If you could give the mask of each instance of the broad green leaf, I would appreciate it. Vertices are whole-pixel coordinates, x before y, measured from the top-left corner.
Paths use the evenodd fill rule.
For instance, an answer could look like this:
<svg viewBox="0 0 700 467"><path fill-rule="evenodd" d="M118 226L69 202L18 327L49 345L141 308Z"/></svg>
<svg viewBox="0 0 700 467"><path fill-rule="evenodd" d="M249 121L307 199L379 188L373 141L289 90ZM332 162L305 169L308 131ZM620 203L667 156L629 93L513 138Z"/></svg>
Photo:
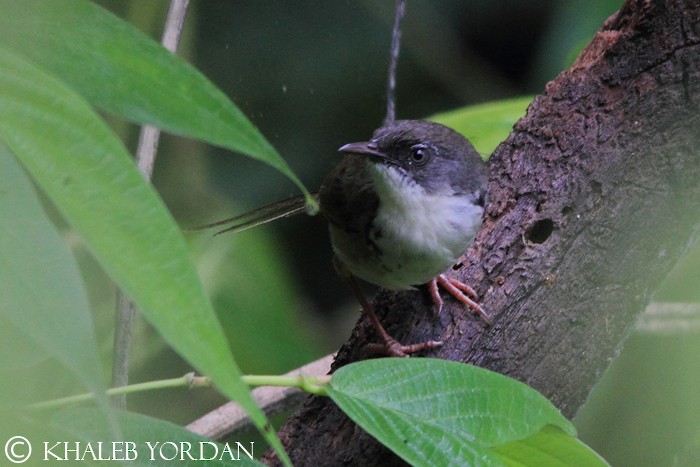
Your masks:
<svg viewBox="0 0 700 467"><path fill-rule="evenodd" d="M173 465L201 465L205 463L209 466L262 466L263 464L251 458L262 454L264 448L251 442L247 443L238 443L231 441L226 444L216 443L204 437L195 434L175 424L132 412L119 412L118 418L123 431L122 440L114 440L94 409L73 409L57 413L50 421L56 428L75 437L84 443L89 443L96 447L100 441L110 447L112 441L124 441L115 445L119 448L116 456L131 459L130 465L158 466L169 467Z"/></svg>
<svg viewBox="0 0 700 467"><path fill-rule="evenodd" d="M697 465L700 460L700 430L697 430L697 427L694 423L691 429L689 425L685 425L690 429L687 431L693 433L687 436L684 445L676 455L674 461L678 466L688 466Z"/></svg>
<svg viewBox="0 0 700 467"><path fill-rule="evenodd" d="M355 422L375 438L411 465L459 465L478 466L501 465L500 459L485 446L480 445L466 438L458 436L426 420L392 408L385 407L380 403L360 397L355 394L347 394L344 387L336 390L335 385L333 389L327 390L328 394L339 407Z"/></svg>
<svg viewBox="0 0 700 467"><path fill-rule="evenodd" d="M553 467L604 467L610 465L590 448L579 440L563 432L556 427L546 426L539 432L525 439L511 442L491 448L501 456L506 465L514 467L529 466L538 467L542 466Z"/></svg>
<svg viewBox="0 0 700 467"><path fill-rule="evenodd" d="M20 166L4 145L0 144L0 319L3 323L3 346L16 341L12 352L1 354L10 357L3 361L3 371L9 365L33 363L43 356L53 356L84 383L87 388L97 394L104 392L103 380L87 298L76 262L57 230L47 217L30 181ZM13 335L4 335L11 330Z"/></svg>
<svg viewBox="0 0 700 467"><path fill-rule="evenodd" d="M220 325L198 278L185 241L169 213L153 189L138 172L122 144L84 100L57 80L14 54L0 48L0 138L16 156L65 217L80 233L97 259L174 349L203 373L211 377L222 392L242 405L271 444L281 451L281 446L259 408L255 405L248 388L242 381Z"/></svg>
<svg viewBox="0 0 700 467"><path fill-rule="evenodd" d="M505 100L470 106L435 115L428 119L447 126L467 137L481 155L489 156L498 145L508 136L517 120L524 116L528 105L532 101L532 97L523 97Z"/></svg>
<svg viewBox="0 0 700 467"><path fill-rule="evenodd" d="M455 362L433 359L377 359L352 364L342 368L333 375L329 395L355 422L408 462L420 464L440 462L444 456L457 459L470 465L500 464L498 456L490 451L489 447L525 438L534 434L547 425L557 426L571 435L575 435L575 428L546 398L525 384L484 369Z"/></svg>
<svg viewBox="0 0 700 467"><path fill-rule="evenodd" d="M139 30L96 5L84 0L47 1L43 0L0 0L0 45L15 51L59 77L93 104L137 123L154 125L173 133L192 137L251 156L268 164L283 173L299 186L309 199L307 191L276 151L257 129L223 93L199 72L183 60L173 55Z"/></svg>

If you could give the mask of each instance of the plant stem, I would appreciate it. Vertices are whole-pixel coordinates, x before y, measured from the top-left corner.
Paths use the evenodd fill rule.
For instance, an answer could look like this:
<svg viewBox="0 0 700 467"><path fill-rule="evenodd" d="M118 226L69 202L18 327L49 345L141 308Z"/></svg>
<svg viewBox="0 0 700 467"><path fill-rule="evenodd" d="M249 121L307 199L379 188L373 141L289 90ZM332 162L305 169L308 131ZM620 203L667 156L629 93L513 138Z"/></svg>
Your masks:
<svg viewBox="0 0 700 467"><path fill-rule="evenodd" d="M295 387L312 394L325 395L324 387L330 380L330 376L288 376L266 375L243 375L242 380L250 386L276 386ZM182 387L194 388L199 387L213 387L210 378L203 376L196 376L192 372L181 377L135 384L111 388L106 391L106 396L116 396L158 389ZM85 393L77 395L35 403L28 406L29 410L38 410L56 408L76 403L88 401L95 398L95 393Z"/></svg>
<svg viewBox="0 0 700 467"><path fill-rule="evenodd" d="M112 373L112 386L125 387L128 383L129 361L129 354L132 324L135 316L135 309L133 304L122 290L117 290L117 296ZM145 124L141 129L136 156L138 168L147 180L151 179L157 150L160 131L155 127ZM171 0L161 42L164 47L174 53L178 45L189 0ZM113 407L123 409L126 405L126 399L124 393L113 400Z"/></svg>
<svg viewBox="0 0 700 467"><path fill-rule="evenodd" d="M395 11L394 26L393 24L388 74L387 95L387 107L385 119L383 124L385 125L395 120L395 99L396 77L400 47L401 37L401 30L400 25L405 12L405 0L397 0Z"/></svg>

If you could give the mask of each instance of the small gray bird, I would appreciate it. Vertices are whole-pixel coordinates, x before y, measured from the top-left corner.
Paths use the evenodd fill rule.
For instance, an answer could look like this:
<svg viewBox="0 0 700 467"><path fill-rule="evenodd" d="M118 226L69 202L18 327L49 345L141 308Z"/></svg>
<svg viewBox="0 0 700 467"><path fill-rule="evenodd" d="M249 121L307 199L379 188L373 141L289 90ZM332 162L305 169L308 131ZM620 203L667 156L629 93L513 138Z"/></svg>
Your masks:
<svg viewBox="0 0 700 467"><path fill-rule="evenodd" d="M370 141L347 144L339 149L345 156L333 171L325 178L319 193L321 213L328 219L332 245L339 268L350 281L354 291L384 342L387 354L399 356L442 344L434 341L404 347L387 335L352 276L391 290L406 290L427 283L438 312L443 304L437 288L438 283L462 302L474 309L488 324L492 319L469 295L475 298L473 290L465 284L442 274L470 245L481 223L487 192L487 169L481 158L465 137L443 125L425 121L403 120L389 123L377 130Z"/></svg>

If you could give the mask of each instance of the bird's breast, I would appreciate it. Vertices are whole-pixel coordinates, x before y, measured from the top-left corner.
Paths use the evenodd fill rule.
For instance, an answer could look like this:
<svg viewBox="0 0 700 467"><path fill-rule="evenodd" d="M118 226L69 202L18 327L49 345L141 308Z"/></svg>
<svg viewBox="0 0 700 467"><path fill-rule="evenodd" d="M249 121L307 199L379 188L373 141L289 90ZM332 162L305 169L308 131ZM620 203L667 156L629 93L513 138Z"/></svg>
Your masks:
<svg viewBox="0 0 700 467"><path fill-rule="evenodd" d="M462 195L429 193L422 187L395 170L389 169L375 174L375 184L380 201L373 227L373 241L381 252L381 268L387 271L385 280L382 286L393 289L405 289L428 281L454 263L472 241L481 222L483 208L473 203L472 197Z"/></svg>
<svg viewBox="0 0 700 467"><path fill-rule="evenodd" d="M336 222L330 221L331 238L335 254L353 274L371 283L393 290L408 289L427 282L453 264L470 244L481 222L483 208L473 203L471 197L452 194L444 195L429 193L420 186L403 175L395 168L379 166L370 170L371 181L370 186L377 202L371 217L357 216L366 219L361 223L344 221L336 217Z"/></svg>

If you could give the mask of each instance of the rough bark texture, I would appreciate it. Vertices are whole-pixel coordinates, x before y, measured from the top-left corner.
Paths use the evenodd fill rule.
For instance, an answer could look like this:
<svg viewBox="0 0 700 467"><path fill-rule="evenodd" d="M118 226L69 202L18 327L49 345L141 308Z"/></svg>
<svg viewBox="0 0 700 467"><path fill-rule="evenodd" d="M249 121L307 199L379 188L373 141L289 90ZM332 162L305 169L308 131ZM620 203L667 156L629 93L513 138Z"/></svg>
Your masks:
<svg viewBox="0 0 700 467"><path fill-rule="evenodd" d="M447 344L432 356L476 364L522 380L548 396L567 416L573 416L617 353L640 312L645 308L657 286L695 238L700 224L700 9L697 0L631 0L605 24L571 69L559 75L531 105L527 114L491 158L490 197L485 222L475 242L454 272L477 289L483 306L495 316L495 323L489 327L448 299L439 319L433 316L426 291L402 293L381 292L373 302L388 331L404 344L438 338ZM402 462L349 420L326 398L312 396L279 433L295 465L390 465ZM363 318L337 357L336 368L361 357L362 346L377 339Z"/></svg>

